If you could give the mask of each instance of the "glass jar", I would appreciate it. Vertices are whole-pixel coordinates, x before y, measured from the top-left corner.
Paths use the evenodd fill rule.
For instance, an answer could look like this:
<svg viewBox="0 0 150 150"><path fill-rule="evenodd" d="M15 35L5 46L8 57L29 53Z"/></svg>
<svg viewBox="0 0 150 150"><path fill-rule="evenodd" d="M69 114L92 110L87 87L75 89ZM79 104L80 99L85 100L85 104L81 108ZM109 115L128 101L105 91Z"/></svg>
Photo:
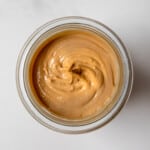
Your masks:
<svg viewBox="0 0 150 150"><path fill-rule="evenodd" d="M43 125L53 130L58 131L64 133L71 133L75 134L88 132L94 130L103 126L112 120L120 111L123 107L125 103L126 103L131 91L133 82L133 70L131 60L127 51L125 47L120 39L113 31L103 24L97 21L88 18L80 17L72 16L74 17L65 17L54 20L47 23L42 26L35 31L28 39L24 45L19 55L16 68L16 79L17 89L21 100L27 110L32 116L36 120ZM77 122L71 121L67 124L64 120L56 120L55 117L48 117L44 114L37 108L33 102L33 98L30 93L28 86L27 79L28 81L27 74L27 70L28 64L31 58L35 52L38 46L46 39L57 32L65 30L72 28L77 29L79 28L88 29L101 34L109 40L117 49L121 59L123 66L123 81L119 96L114 106L102 117L97 117L88 121Z"/></svg>

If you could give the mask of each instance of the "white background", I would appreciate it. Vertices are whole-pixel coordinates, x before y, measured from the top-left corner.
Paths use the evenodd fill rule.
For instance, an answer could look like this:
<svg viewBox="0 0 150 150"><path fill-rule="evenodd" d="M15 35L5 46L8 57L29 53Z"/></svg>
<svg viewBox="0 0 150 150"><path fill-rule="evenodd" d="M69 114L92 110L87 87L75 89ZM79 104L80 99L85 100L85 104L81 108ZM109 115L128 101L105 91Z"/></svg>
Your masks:
<svg viewBox="0 0 150 150"><path fill-rule="evenodd" d="M85 150L146 150L150 150L150 1L148 0L63 0L0 0L0 150L60 150ZM30 34L38 27L50 20L60 17L70 15L76 15L89 17L100 21L112 28L120 37L130 52L133 60L135 73L135 82L132 94L127 105L117 117L113 121L103 128L87 134L77 135L64 135L47 129L34 120L28 113L23 106L18 96L15 81L15 67L18 54L24 43Z"/></svg>

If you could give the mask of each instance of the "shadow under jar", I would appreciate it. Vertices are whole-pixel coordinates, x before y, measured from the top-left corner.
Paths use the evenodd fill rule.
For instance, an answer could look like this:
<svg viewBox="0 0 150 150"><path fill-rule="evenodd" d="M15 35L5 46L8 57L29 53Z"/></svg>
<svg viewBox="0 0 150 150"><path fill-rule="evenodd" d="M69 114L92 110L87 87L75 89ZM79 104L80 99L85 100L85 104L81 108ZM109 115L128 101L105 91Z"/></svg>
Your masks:
<svg viewBox="0 0 150 150"><path fill-rule="evenodd" d="M133 78L132 64L127 51L118 37L114 32L104 25L94 20L81 17L66 17L58 19L49 22L38 29L31 35L25 44L18 58L16 74L17 88L22 101L25 107L36 120L45 126L56 131L67 133L84 133L101 127L114 118L122 108L129 97L132 86Z"/></svg>

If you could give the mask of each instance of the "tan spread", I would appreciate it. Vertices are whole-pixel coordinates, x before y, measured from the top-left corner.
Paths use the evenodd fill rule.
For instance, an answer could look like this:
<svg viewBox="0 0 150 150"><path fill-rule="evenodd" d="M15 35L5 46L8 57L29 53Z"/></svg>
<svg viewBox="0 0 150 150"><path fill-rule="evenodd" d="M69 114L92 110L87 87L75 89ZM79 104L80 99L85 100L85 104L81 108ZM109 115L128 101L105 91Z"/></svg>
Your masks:
<svg viewBox="0 0 150 150"><path fill-rule="evenodd" d="M38 96L40 103L43 103L46 109L51 113L63 118L72 119L83 119L103 112L106 108L113 100L118 90L120 82L120 65L119 58L111 44L105 39L101 36L94 33L90 31L76 30L65 31L56 35L48 40L44 46L41 46L39 54L34 58L33 64L31 69L32 75L32 79L31 83L34 86L35 92Z"/></svg>

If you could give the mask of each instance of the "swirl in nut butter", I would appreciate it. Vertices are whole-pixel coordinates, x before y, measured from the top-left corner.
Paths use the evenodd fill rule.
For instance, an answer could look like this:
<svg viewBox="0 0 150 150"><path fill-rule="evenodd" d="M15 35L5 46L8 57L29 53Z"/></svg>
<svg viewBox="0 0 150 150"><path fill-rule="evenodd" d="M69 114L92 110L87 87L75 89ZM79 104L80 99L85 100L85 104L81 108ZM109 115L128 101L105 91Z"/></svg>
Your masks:
<svg viewBox="0 0 150 150"><path fill-rule="evenodd" d="M47 111L60 117L73 120L80 119L84 119L98 114L103 112L114 100L116 95L117 95L120 83L121 69L119 57L114 48L104 37L95 33L91 31L85 30L68 30L57 34L48 39L46 43L41 46L38 54L32 60L33 64L31 68L31 79L31 84L33 84L34 90L39 100L44 106Z"/></svg>

